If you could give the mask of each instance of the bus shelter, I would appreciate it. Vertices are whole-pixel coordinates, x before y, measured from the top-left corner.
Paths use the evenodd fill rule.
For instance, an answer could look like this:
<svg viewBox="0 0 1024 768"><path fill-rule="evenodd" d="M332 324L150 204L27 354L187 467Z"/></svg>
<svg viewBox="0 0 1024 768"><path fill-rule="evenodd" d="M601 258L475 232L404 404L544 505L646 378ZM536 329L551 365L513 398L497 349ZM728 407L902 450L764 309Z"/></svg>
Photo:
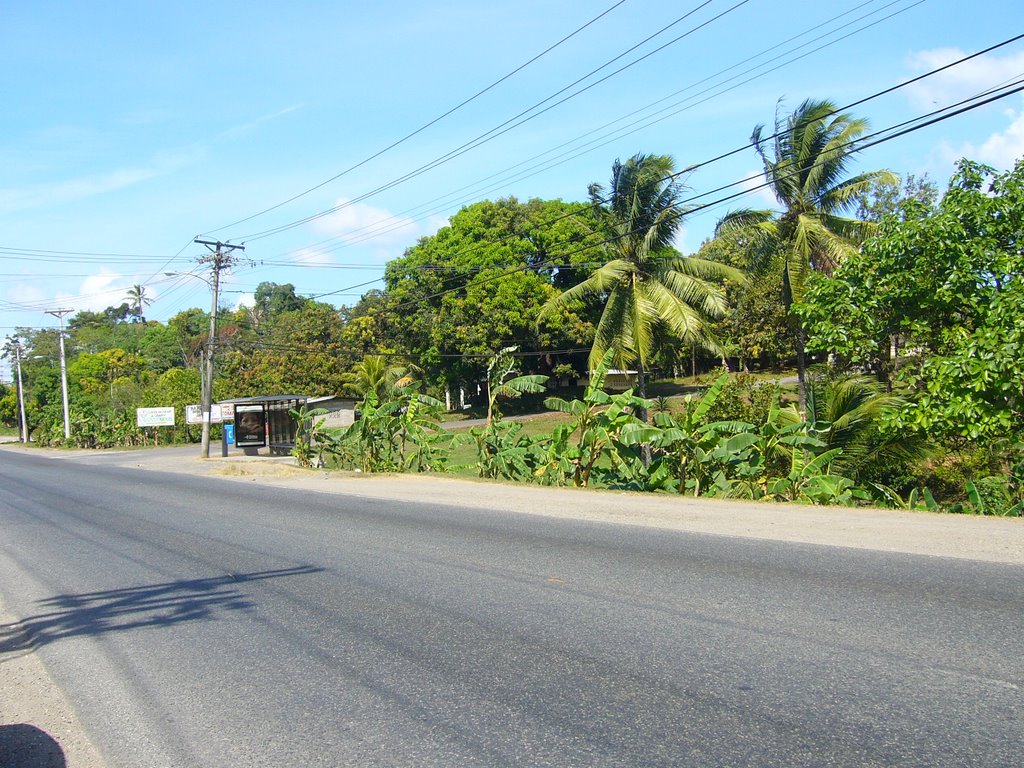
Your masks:
<svg viewBox="0 0 1024 768"><path fill-rule="evenodd" d="M229 399L220 401L220 405L231 405L234 412L234 445L248 455L258 455L261 449L268 449L269 455L289 455L295 445L298 424L290 412L301 408L309 398L304 395L282 394ZM222 453L227 456L227 433L225 433Z"/></svg>

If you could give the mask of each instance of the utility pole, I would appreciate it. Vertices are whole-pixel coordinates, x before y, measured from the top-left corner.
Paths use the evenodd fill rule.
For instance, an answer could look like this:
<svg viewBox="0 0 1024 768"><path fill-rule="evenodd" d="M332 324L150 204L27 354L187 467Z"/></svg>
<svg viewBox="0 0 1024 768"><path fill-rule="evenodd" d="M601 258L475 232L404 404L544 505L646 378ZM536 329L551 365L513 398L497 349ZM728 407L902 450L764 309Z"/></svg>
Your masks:
<svg viewBox="0 0 1024 768"><path fill-rule="evenodd" d="M21 349L20 339L17 336L13 337L8 337L8 344L5 349L9 353L13 348L16 358L17 390L20 418L20 425L21 441L26 444L28 440L27 421L24 400L23 384L20 353Z"/></svg>
<svg viewBox="0 0 1024 768"><path fill-rule="evenodd" d="M209 451L214 369L214 351L219 294L219 284L221 271L235 265L234 250L244 250L244 245L235 245L214 241L201 240L197 238L193 242L206 246L211 251L210 255L199 259L200 264L210 264L212 273L212 302L209 334L206 352L205 377L203 381L201 410L202 414L201 458L209 459Z"/></svg>
<svg viewBox="0 0 1024 768"><path fill-rule="evenodd" d="M71 309L57 309L45 312L58 318L60 322L59 339L60 361L62 388L64 429L65 439L69 440L71 435L70 428L69 408L66 365L64 338L64 316L74 311Z"/></svg>

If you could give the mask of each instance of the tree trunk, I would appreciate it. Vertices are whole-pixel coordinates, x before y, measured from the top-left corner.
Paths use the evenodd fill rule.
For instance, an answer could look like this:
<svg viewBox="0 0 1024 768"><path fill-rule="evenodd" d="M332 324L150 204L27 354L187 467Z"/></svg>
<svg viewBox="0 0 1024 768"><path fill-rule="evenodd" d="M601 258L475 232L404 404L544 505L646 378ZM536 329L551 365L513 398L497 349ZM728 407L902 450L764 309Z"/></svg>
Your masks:
<svg viewBox="0 0 1024 768"><path fill-rule="evenodd" d="M798 325L796 343L798 386L798 408L801 415L806 414L806 332L802 325Z"/></svg>
<svg viewBox="0 0 1024 768"><path fill-rule="evenodd" d="M643 364L641 361L638 365L637 396L646 400L646 372ZM652 453L650 443L645 442L641 444L641 456L645 467L649 467L652 462ZM639 420L646 424L648 420L648 414L647 409L642 407L637 409L636 415Z"/></svg>

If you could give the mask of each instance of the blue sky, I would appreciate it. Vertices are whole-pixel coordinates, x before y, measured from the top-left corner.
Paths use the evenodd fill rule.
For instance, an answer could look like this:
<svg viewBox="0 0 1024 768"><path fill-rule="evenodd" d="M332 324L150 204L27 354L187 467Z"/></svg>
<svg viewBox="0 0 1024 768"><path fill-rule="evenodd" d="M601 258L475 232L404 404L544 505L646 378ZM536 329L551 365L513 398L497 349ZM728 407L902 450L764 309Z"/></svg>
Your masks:
<svg viewBox="0 0 1024 768"><path fill-rule="evenodd" d="M191 270L204 249L191 243L196 235L242 243L255 266L238 267L227 280L225 303L244 302L260 281L291 282L302 295L337 293L325 300L352 304L392 259L467 203L502 196L584 199L589 182L606 182L614 159L639 152L672 154L681 168L744 145L756 123L772 123L779 98L791 109L808 96L848 104L942 64L1024 32L1024 9L1018 0L967 3L955 0L835 0L831 2L658 0L570 2L291 2L68 2L0 0L0 78L5 107L0 140L0 329L5 336L17 326L53 327L47 308L98 309L123 301L128 287L141 282L154 302L146 315L161 321L190 306L209 307L209 290L200 280L164 277L164 272ZM1005 168L1024 153L1024 100L1018 95L863 152L858 167L928 175L945 185L956 158L965 155ZM1015 43L970 64L854 109L880 129L1024 75L1024 43ZM476 148L358 202L351 202L436 160L583 78L545 107L606 76L606 80ZM266 214L229 226L323 183L423 126L512 71L608 9L608 14L471 102L378 157ZM695 194L738 181L759 169L750 150L697 170L687 181ZM679 245L694 251L728 208L766 203L757 192L689 219ZM339 206L337 212L265 237L262 233ZM639 43L636 49L589 77L585 76Z"/></svg>

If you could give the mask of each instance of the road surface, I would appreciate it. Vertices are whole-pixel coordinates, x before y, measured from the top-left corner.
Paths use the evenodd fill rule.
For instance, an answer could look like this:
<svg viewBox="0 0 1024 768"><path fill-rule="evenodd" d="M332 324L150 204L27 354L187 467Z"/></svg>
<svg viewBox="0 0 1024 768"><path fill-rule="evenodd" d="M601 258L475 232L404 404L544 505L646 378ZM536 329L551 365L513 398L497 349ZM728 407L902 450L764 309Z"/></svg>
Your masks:
<svg viewBox="0 0 1024 768"><path fill-rule="evenodd" d="M0 594L17 622L4 627L0 642L8 653L35 648L110 766L1018 766L1024 666L1018 651L1024 624L1024 569L1019 565L719 536L432 503L404 502L111 466L105 461L56 460L5 451L0 464ZM565 504L586 504L586 496L567 494Z"/></svg>

